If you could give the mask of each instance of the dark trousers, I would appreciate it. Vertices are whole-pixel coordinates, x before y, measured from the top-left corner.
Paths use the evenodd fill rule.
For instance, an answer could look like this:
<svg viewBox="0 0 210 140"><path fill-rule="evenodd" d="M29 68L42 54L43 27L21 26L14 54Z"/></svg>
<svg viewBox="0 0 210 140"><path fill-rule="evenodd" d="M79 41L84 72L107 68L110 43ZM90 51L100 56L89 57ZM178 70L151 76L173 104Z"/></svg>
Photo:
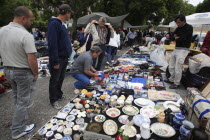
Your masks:
<svg viewBox="0 0 210 140"><path fill-rule="evenodd" d="M105 57L106 46L104 45L99 45L99 46L102 50L101 54L97 57L99 58L94 59L93 60L93 67L98 71L102 70L101 69L101 66L103 61L104 55ZM97 63L97 59L98 59L98 63ZM97 64L96 66L96 62Z"/></svg>
<svg viewBox="0 0 210 140"><path fill-rule="evenodd" d="M50 102L51 104L55 102L59 99L62 98L63 93L61 89L62 87L63 81L65 77L66 68L68 63L68 58L64 58L66 59L60 59L60 65L59 69L54 69L51 65L50 68L50 73L51 75L49 83L49 96Z"/></svg>
<svg viewBox="0 0 210 140"><path fill-rule="evenodd" d="M135 39L130 39L129 37L128 42L128 46L131 47L133 46Z"/></svg>

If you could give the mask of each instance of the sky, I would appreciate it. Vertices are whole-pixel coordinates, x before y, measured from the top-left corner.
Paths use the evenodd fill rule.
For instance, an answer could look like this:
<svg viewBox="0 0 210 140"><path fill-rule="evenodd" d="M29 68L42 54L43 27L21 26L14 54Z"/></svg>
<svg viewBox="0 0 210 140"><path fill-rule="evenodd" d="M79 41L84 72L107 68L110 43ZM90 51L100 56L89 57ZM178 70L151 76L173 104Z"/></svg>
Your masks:
<svg viewBox="0 0 210 140"><path fill-rule="evenodd" d="M199 5L198 4L203 2L205 0L188 0L189 3L195 6Z"/></svg>

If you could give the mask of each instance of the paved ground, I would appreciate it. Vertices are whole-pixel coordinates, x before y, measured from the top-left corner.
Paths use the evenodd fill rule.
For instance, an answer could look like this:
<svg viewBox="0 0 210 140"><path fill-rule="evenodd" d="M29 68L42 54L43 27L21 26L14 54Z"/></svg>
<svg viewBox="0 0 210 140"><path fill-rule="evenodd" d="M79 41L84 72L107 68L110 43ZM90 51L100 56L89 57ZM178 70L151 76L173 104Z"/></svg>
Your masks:
<svg viewBox="0 0 210 140"><path fill-rule="evenodd" d="M34 106L31 108L30 113L30 123L35 123L36 125L36 129L30 134L20 139L22 140L26 140L30 138L33 134L37 132L37 130L41 128L50 118L57 114L58 111L52 108L50 105L48 97L48 93L49 77L45 77L45 78L38 79L37 84L37 94L34 99ZM0 140L11 140L10 134L10 130L12 113L11 98L11 91L4 94L0 95ZM67 99L60 103L64 106L72 99L76 96L73 93L73 88L74 90L73 84L76 80L73 78L67 73L64 81L63 88L64 93L67 98ZM178 93L182 96L182 97L186 95L186 91L183 87L178 90L174 90ZM116 58L122 55L129 48L124 48L123 50L119 51ZM168 84L166 84L166 87L168 87Z"/></svg>

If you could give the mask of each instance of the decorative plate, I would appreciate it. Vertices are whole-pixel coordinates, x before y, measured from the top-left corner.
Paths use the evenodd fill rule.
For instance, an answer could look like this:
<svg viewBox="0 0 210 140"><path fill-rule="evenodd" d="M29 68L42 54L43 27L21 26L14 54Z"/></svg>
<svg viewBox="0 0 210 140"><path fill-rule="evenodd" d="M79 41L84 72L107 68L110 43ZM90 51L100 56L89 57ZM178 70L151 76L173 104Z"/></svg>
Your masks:
<svg viewBox="0 0 210 140"><path fill-rule="evenodd" d="M73 121L76 117L74 115L70 115L66 117L66 120L69 121Z"/></svg>
<svg viewBox="0 0 210 140"><path fill-rule="evenodd" d="M174 128L167 124L163 123L155 123L151 125L151 129L153 132L154 133L159 136L161 137L168 138L174 136L176 134L176 130L175 132Z"/></svg>
<svg viewBox="0 0 210 140"><path fill-rule="evenodd" d="M144 115L150 118L154 118L157 114L157 111L153 108L155 107L149 106L145 106L147 107L142 107L140 110L140 114Z"/></svg>
<svg viewBox="0 0 210 140"><path fill-rule="evenodd" d="M64 113L69 113L71 110L71 108L65 108L60 111Z"/></svg>
<svg viewBox="0 0 210 140"><path fill-rule="evenodd" d="M79 118L77 119L76 120L76 124L78 124L79 125L84 123L84 118Z"/></svg>
<svg viewBox="0 0 210 140"><path fill-rule="evenodd" d="M78 125L74 125L73 128L74 131L78 131L80 126Z"/></svg>
<svg viewBox="0 0 210 140"><path fill-rule="evenodd" d="M74 109L69 113L72 115L77 115L79 110L75 109Z"/></svg>
<svg viewBox="0 0 210 140"><path fill-rule="evenodd" d="M57 139L62 139L63 137L61 134L57 133L53 136Z"/></svg>
<svg viewBox="0 0 210 140"><path fill-rule="evenodd" d="M105 116L100 114L101 115L96 115L94 119L95 119L96 122L103 122L107 119L106 118Z"/></svg>
<svg viewBox="0 0 210 140"><path fill-rule="evenodd" d="M114 118L118 117L121 113L119 109L115 108L109 108L106 112L106 113L109 117Z"/></svg>
<svg viewBox="0 0 210 140"><path fill-rule="evenodd" d="M102 129L102 124L97 122L93 122L89 124L88 123L87 130L89 131L99 133Z"/></svg>
<svg viewBox="0 0 210 140"><path fill-rule="evenodd" d="M69 128L73 127L75 124L74 122L68 122L70 123L66 124L66 127Z"/></svg>
<svg viewBox="0 0 210 140"><path fill-rule="evenodd" d="M54 124L49 123L45 125L45 129L51 129L53 125Z"/></svg>
<svg viewBox="0 0 210 140"><path fill-rule="evenodd" d="M42 136L43 135L47 133L47 130L45 129L40 129L38 132L38 134Z"/></svg>
<svg viewBox="0 0 210 140"><path fill-rule="evenodd" d="M63 120L59 120L55 123L58 125L62 125L63 124Z"/></svg>
<svg viewBox="0 0 210 140"><path fill-rule="evenodd" d="M57 130L59 126L58 125L54 125L51 129L52 131L56 131Z"/></svg>
<svg viewBox="0 0 210 140"><path fill-rule="evenodd" d="M148 99L144 99L148 101L149 102L145 105L143 105L144 103L143 104L139 104L139 100L140 101L145 98L137 98L139 99L135 99L134 102L137 106L143 107L148 106L155 106L155 103L152 101Z"/></svg>
<svg viewBox="0 0 210 140"><path fill-rule="evenodd" d="M119 122L123 124L127 124L129 122L128 117L130 116L126 115L121 115L118 119Z"/></svg>
<svg viewBox="0 0 210 140"><path fill-rule="evenodd" d="M49 131L46 133L46 137L48 137L48 138L53 136L54 134L54 132L53 131Z"/></svg>
<svg viewBox="0 0 210 140"><path fill-rule="evenodd" d="M132 137L136 136L137 132L136 128L134 126L130 126L130 127L126 125L124 125L120 128L123 129L124 129L123 134L131 138ZM128 127L130 128L127 128Z"/></svg>
<svg viewBox="0 0 210 140"><path fill-rule="evenodd" d="M51 119L50 122L51 124L55 124L57 121L57 119Z"/></svg>
<svg viewBox="0 0 210 140"><path fill-rule="evenodd" d="M135 103L139 105L145 106L149 104L149 100L144 98L137 98L139 99L135 99Z"/></svg>
<svg viewBox="0 0 210 140"><path fill-rule="evenodd" d="M75 105L73 104L75 103L68 103L65 107L72 109Z"/></svg>
<svg viewBox="0 0 210 140"><path fill-rule="evenodd" d="M111 120L106 120L103 125L104 132L107 133L105 134L112 136L110 135L115 135L116 134L118 130L118 126L115 121Z"/></svg>
<svg viewBox="0 0 210 140"><path fill-rule="evenodd" d="M129 115L133 116L138 114L139 113L139 109L137 107L130 105L126 105L128 106L124 106L122 109L123 113L127 114L125 115Z"/></svg>
<svg viewBox="0 0 210 140"><path fill-rule="evenodd" d="M72 140L71 136L66 136L61 139L62 140Z"/></svg>

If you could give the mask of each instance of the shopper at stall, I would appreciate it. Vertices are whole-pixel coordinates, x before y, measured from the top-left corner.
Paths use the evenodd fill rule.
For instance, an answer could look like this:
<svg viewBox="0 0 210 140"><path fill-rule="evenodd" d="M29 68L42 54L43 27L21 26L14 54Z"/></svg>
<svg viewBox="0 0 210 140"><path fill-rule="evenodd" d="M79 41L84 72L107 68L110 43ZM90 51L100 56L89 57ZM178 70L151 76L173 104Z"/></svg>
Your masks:
<svg viewBox="0 0 210 140"><path fill-rule="evenodd" d="M100 70L101 68L101 64L102 66L103 59L105 55L106 48L106 44L108 44L111 37L112 39L113 37L113 27L110 25L112 24L106 23L107 21L105 17L100 17L98 22L95 20L94 20L86 26L85 33L90 33L91 29L92 31L96 31L98 33L93 33L93 40L95 40L94 38L99 38L99 42L97 44L101 49L102 51L99 57L97 58L99 59L94 59L93 65L96 70ZM96 36L97 35L99 36Z"/></svg>
<svg viewBox="0 0 210 140"><path fill-rule="evenodd" d="M78 37L78 41L81 43L79 44L81 48L85 43L86 43L86 51L89 51L91 47L93 44L93 38L91 33L85 34L84 31L85 28L83 27ZM87 41L87 44L86 42Z"/></svg>
<svg viewBox="0 0 210 140"><path fill-rule="evenodd" d="M172 89L176 89L179 87L182 76L182 66L185 60L185 59L189 53L189 49L191 44L191 40L193 31L193 27L190 25L186 23L186 19L184 15L179 15L175 20L176 23L178 27L176 29L174 33L175 41L176 41L176 45L175 49L172 53L169 63L169 71L171 75L169 79L164 82L172 83L174 84L169 87Z"/></svg>
<svg viewBox="0 0 210 140"><path fill-rule="evenodd" d="M130 29L129 33L127 34L128 42L128 46L131 47L132 47L135 41L135 39L137 35L136 31L134 29Z"/></svg>
<svg viewBox="0 0 210 140"><path fill-rule="evenodd" d="M164 44L169 45L170 43L170 35L168 34L166 34L165 37L164 36L161 40L161 43Z"/></svg>
<svg viewBox="0 0 210 140"><path fill-rule="evenodd" d="M82 89L90 83L90 78L98 76L98 75L97 71L93 68L92 63L93 65L93 59L99 57L102 51L99 46L94 46L89 50L91 51L88 51L79 56L74 62L72 68L70 70L71 76L78 80L78 81L74 83L75 89Z"/></svg>
<svg viewBox="0 0 210 140"><path fill-rule="evenodd" d="M107 54L108 52L107 57L107 62L106 62L109 66L109 64L114 62L114 56L116 55L118 47L120 46L120 37L119 30L115 30L117 31L114 31L114 37L110 39L109 44L107 47Z"/></svg>
<svg viewBox="0 0 210 140"><path fill-rule="evenodd" d="M71 15L71 9L69 5L65 4L64 4L59 7L59 13L58 17L53 18L49 19L47 32L48 34L48 44L49 64L49 68L51 76L49 83L49 97L51 105L56 109L60 109L63 108L59 105L58 100L60 100L64 99L63 93L61 89L62 87L63 81L65 77L66 68L68 63L68 59L72 52L71 43L67 29L63 23L64 22L69 20Z"/></svg>
<svg viewBox="0 0 210 140"><path fill-rule="evenodd" d="M26 29L32 25L34 18L32 11L26 7L20 6L15 9L13 22L11 22L6 26L2 27L0 31L0 56L2 59L4 68L4 72L7 79L11 85L13 93L12 96L13 97L14 109L12 120L12 124L11 128L12 134L12 139L18 139L23 136L29 133L33 130L35 126L34 124L28 125L29 114L28 113L29 109L32 105L33 100L32 98L34 94L35 90L35 85L38 75L38 67L37 60L35 54L37 51L35 47L33 35L29 33Z"/></svg>

